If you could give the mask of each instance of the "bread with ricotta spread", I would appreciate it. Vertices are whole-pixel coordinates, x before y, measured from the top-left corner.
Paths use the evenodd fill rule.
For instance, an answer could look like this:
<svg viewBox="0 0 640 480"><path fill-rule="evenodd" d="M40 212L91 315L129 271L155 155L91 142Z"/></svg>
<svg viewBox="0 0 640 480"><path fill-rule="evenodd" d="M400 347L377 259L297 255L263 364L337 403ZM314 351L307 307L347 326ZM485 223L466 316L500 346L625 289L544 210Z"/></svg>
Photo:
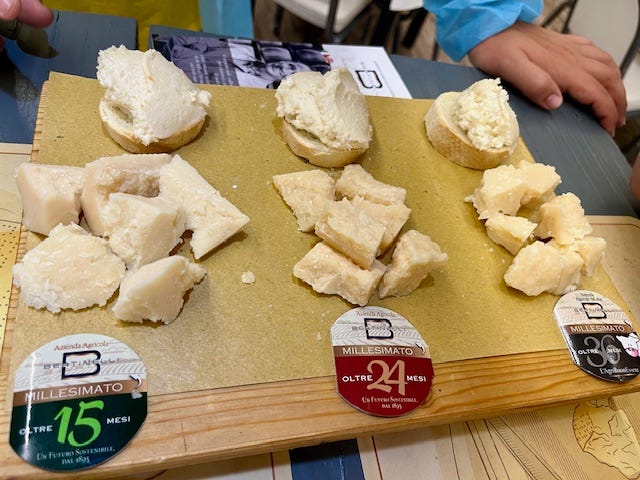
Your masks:
<svg viewBox="0 0 640 480"><path fill-rule="evenodd" d="M424 120L428 139L438 152L450 160L462 166L482 170L497 167L512 154L517 144L519 136L519 128L516 116L508 102L508 94L500 85L500 79L484 79L473 84L462 92L446 92L438 96L426 113Z"/></svg>
<svg viewBox="0 0 640 480"><path fill-rule="evenodd" d="M99 105L99 113L105 128L111 137L126 150L133 153L158 153L172 151L186 144L198 135L204 125L211 96L209 92L200 89L190 81L183 71L167 60L156 50L138 51L121 46L107 48L98 53L97 77L100 83L105 89L105 94Z"/></svg>
<svg viewBox="0 0 640 480"><path fill-rule="evenodd" d="M353 162L368 149L373 129L371 125L367 103L351 74L346 69L336 69L323 74L316 72L299 72L289 76L282 81L276 92L277 107L276 112L278 117L282 118L282 131L285 141L296 155L305 158L312 164L323 167L341 167Z"/></svg>

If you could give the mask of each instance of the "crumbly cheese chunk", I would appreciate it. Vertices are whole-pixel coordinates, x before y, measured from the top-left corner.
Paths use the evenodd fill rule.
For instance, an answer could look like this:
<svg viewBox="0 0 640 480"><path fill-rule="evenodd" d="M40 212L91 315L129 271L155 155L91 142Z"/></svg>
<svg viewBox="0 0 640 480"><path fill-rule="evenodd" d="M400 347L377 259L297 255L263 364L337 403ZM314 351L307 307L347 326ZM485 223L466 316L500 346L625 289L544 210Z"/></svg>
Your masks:
<svg viewBox="0 0 640 480"><path fill-rule="evenodd" d="M441 251L440 246L429 237L415 230L409 230L400 237L393 252L391 262L388 266L378 288L378 295L380 299L390 296L402 296L407 295L414 291L433 269L444 266L448 260L448 255Z"/></svg>
<svg viewBox="0 0 640 480"><path fill-rule="evenodd" d="M402 203L397 203L385 205L369 201L359 196L355 196L351 201L353 205L357 206L373 219L384 225L385 230L378 253L378 257L382 254L392 245L401 229L407 221L412 210Z"/></svg>
<svg viewBox="0 0 640 480"><path fill-rule="evenodd" d="M30 231L46 235L58 224L78 223L81 209L80 197L84 184L84 169L79 167L28 163L23 163L15 170L15 181L22 200L23 214L23 225Z"/></svg>
<svg viewBox="0 0 640 480"><path fill-rule="evenodd" d="M374 261L371 269L363 269L344 256L334 250L322 241L313 247L301 260L294 265L293 272L294 276L308 284L318 293L331 294L336 294L353 304L362 306L366 305L379 283L385 270L385 266L379 261Z"/></svg>
<svg viewBox="0 0 640 480"><path fill-rule="evenodd" d="M111 193L120 192L150 197L158 196L159 187L159 176L160 168L171 160L171 156L167 154L125 154L120 156L110 157L102 157L85 165L85 184L81 196L81 202L84 216L93 234L100 236L104 235L103 209L107 202Z"/></svg>
<svg viewBox="0 0 640 480"><path fill-rule="evenodd" d="M176 154L171 161L160 169L160 196L171 198L178 202L186 213L186 228L193 232L190 245L196 259L200 258L240 231L249 221L249 217L242 213L238 208L225 198L210 184L187 162Z"/></svg>
<svg viewBox="0 0 640 480"><path fill-rule="evenodd" d="M171 199L163 197L154 197L150 198L118 192L110 195L108 202L104 209L105 234L108 238L109 245L114 252L125 261L128 270L134 270L143 265L167 256L180 241L181 237L185 230L185 213L176 202Z"/></svg>
<svg viewBox="0 0 640 480"><path fill-rule="evenodd" d="M146 320L168 324L175 320L183 306L185 293L204 278L206 271L203 267L178 255L173 255L142 266L134 272L128 274L122 281L119 297L112 310L117 318L124 321L141 323Z"/></svg>
<svg viewBox="0 0 640 480"><path fill-rule="evenodd" d="M97 79L105 89L103 102L112 110L122 112L117 118L122 120L122 127L131 132L146 145L169 137L175 133L199 122L206 116L211 94L193 84L182 70L163 57L161 53L152 49L146 51L130 50L123 46L114 46L98 52Z"/></svg>
<svg viewBox="0 0 640 480"><path fill-rule="evenodd" d="M513 165L502 165L495 168L484 171L480 184L473 193L467 200L472 202L478 213L478 219L486 219L499 213L503 213L507 215L515 215L520 208L522 199L527 189L519 173Z"/></svg>
<svg viewBox="0 0 640 480"><path fill-rule="evenodd" d="M335 194L335 182L332 177L322 170L310 170L277 175L273 176L274 185L285 202L289 206L297 220L298 230L305 232L312 231L324 210L326 203L334 200Z"/></svg>
<svg viewBox="0 0 640 480"><path fill-rule="evenodd" d="M536 296L542 293L554 290L558 285L563 266L562 254L556 249L540 241L536 241L520 250L503 276L507 286L517 289L530 296Z"/></svg>
<svg viewBox="0 0 640 480"><path fill-rule="evenodd" d="M370 174L359 164L350 164L345 166L340 177L336 182L336 193L343 197L351 199L359 196L371 202L387 205L398 203L404 203L406 196L406 189L384 183L377 180Z"/></svg>
<svg viewBox="0 0 640 480"><path fill-rule="evenodd" d="M372 132L366 100L349 71L345 69L335 69L323 74L316 72L300 72L290 75L281 82L275 94L277 102L276 113L296 128L308 132L319 139L322 143L330 147L343 150L368 148L372 136Z"/></svg>
<svg viewBox="0 0 640 480"><path fill-rule="evenodd" d="M508 93L500 85L500 79L483 79L473 84L459 94L452 113L454 122L464 131L473 145L480 150L494 149L513 146L514 140L511 126L515 115L508 102Z"/></svg>
<svg viewBox="0 0 640 480"><path fill-rule="evenodd" d="M536 224L522 217L517 216L505 215L501 213L497 213L487 219L485 225L487 234L491 240L497 244L502 246L514 256L530 238L531 240Z"/></svg>
<svg viewBox="0 0 640 480"><path fill-rule="evenodd" d="M536 241L520 250L505 273L504 280L508 286L517 289L530 296L535 296L545 292L561 295L577 288L581 281L581 271L583 263L580 256L568 248L558 248L552 244Z"/></svg>
<svg viewBox="0 0 640 480"><path fill-rule="evenodd" d="M526 187L526 189L521 200L522 205L531 203L538 204L546 202L552 198L554 190L561 182L561 178L556 172L555 167L543 164L522 161L516 166Z"/></svg>
<svg viewBox="0 0 640 480"><path fill-rule="evenodd" d="M572 243L568 245L559 245L555 240L551 240L549 243L559 248L567 248L577 253L582 259L583 263L582 270L582 274L592 278L596 268L599 265L604 257L606 246L606 240L600 237L586 236L584 238L576 240Z"/></svg>
<svg viewBox="0 0 640 480"><path fill-rule="evenodd" d="M25 254L22 261L13 266L13 282L20 290L20 299L28 305L37 309L46 309L54 313L64 309L78 310L95 305L104 305L117 289L125 272L125 263L111 251L104 239L91 235L76 224L54 226L47 238Z"/></svg>
<svg viewBox="0 0 640 480"><path fill-rule="evenodd" d="M322 239L330 246L339 252L345 255L362 268L369 269L375 259L385 232L384 225L373 219L358 207L350 203L348 199L335 202L329 202L325 205L325 209L315 228L316 235Z"/></svg>
<svg viewBox="0 0 640 480"><path fill-rule="evenodd" d="M540 238L554 238L559 245L571 245L575 240L583 238L592 232L592 228L585 215L579 198L574 193L567 193L556 197L540 206L540 221L534 233Z"/></svg>

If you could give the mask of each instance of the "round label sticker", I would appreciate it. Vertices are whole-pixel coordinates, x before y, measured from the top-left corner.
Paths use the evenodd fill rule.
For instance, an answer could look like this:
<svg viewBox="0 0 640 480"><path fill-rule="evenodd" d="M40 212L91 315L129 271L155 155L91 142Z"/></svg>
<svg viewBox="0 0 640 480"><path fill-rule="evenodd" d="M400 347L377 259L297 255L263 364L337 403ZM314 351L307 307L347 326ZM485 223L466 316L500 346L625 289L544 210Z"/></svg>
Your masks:
<svg viewBox="0 0 640 480"><path fill-rule="evenodd" d="M147 410L147 391L146 370L141 360L129 347L111 337L95 334L76 334L56 339L31 354L16 371L10 433L10 445L25 461L39 468L55 471L67 471L88 468L108 460L122 449L136 433L146 418Z"/></svg>
<svg viewBox="0 0 640 480"><path fill-rule="evenodd" d="M640 340L629 318L621 308L609 299L595 292L584 290L577 290L564 295L559 299L554 308L554 315L569 349L574 363L588 373L603 380L614 382L626 382L636 377L640 372Z"/></svg>
<svg viewBox="0 0 640 480"><path fill-rule="evenodd" d="M347 403L363 412L375 415L388 417L402 415L412 411L424 402L430 390L434 374L428 346L414 327L402 316L388 309L368 306L353 309L341 316L334 324L331 329L338 392Z"/></svg>

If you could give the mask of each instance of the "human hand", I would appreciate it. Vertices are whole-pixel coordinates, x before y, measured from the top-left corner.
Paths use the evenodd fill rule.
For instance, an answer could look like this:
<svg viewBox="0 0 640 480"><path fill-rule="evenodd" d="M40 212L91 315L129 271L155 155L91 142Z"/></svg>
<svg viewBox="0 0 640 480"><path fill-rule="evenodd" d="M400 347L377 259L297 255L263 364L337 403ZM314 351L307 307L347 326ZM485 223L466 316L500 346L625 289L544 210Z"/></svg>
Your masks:
<svg viewBox="0 0 640 480"><path fill-rule="evenodd" d="M13 20L17 19L21 22L31 26L40 28L48 26L53 21L53 14L52 10L42 5L41 0L0 0L0 19L5 20ZM0 35L0 50L2 50L4 40Z"/></svg>
<svg viewBox="0 0 640 480"><path fill-rule="evenodd" d="M522 22L517 22L509 28L481 42L468 53L471 63L489 75L499 77L513 85L540 107L551 110L559 107L563 101L562 93L566 92L579 102L590 106L604 129L613 137L616 127L624 125L627 105L626 95L619 68L609 54L599 48L586 38L577 35L561 34L539 26Z"/></svg>

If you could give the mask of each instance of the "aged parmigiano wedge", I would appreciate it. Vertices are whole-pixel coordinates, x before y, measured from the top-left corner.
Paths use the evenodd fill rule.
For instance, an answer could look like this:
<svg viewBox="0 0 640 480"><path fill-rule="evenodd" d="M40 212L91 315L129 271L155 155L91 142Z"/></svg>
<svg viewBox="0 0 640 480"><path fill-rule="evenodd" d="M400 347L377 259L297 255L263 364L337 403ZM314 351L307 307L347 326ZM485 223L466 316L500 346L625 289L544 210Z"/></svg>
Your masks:
<svg viewBox="0 0 640 480"><path fill-rule="evenodd" d="M361 209L373 219L384 225L385 230L378 253L378 256L382 255L393 243L402 228L407 221L412 210L402 203L395 203L387 205L380 204L369 201L359 196L355 196L350 202Z"/></svg>
<svg viewBox="0 0 640 480"><path fill-rule="evenodd" d="M171 198L178 202L186 213L186 228L193 232L190 244L195 258L199 259L237 233L249 222L249 217L243 213L200 175L196 169L176 154L170 162L162 167L160 171L159 186L161 196Z"/></svg>
<svg viewBox="0 0 640 480"><path fill-rule="evenodd" d="M114 252L124 260L129 270L134 270L143 265L167 256L171 251L181 240L181 236L185 230L185 214L178 203L166 197L154 197L150 198L118 192L110 195L109 200L103 211L105 230L109 245Z"/></svg>
<svg viewBox="0 0 640 480"><path fill-rule="evenodd" d="M168 324L176 319L184 303L184 297L187 291L204 278L206 271L203 267L178 255L173 255L142 266L137 270L128 274L122 281L118 298L112 309L118 319L129 322L142 322L146 320Z"/></svg>
<svg viewBox="0 0 640 480"><path fill-rule="evenodd" d="M103 209L107 202L111 193L120 192L151 197L157 196L159 189L159 174L161 166L171 161L171 156L167 154L125 154L120 156L110 157L102 157L85 165L85 184L81 196L81 203L85 219L94 235L104 236Z"/></svg>
<svg viewBox="0 0 640 480"><path fill-rule="evenodd" d="M78 223L81 209L80 197L84 184L84 169L80 167L29 163L23 163L16 169L15 176L16 184L22 200L23 216L22 222L25 228L33 232L48 235L51 229L60 224Z"/></svg>
<svg viewBox="0 0 640 480"><path fill-rule="evenodd" d="M344 167L343 171L340 177L336 182L336 194L351 199L359 196L374 203L384 204L405 203L406 191L404 188L386 184L377 180L359 164L351 164Z"/></svg>
<svg viewBox="0 0 640 480"><path fill-rule="evenodd" d="M539 212L540 216L540 220L535 232L536 236L543 239L552 238L560 245L571 245L575 240L583 238L592 232L592 228L585 215L579 198L574 193L566 193L556 197L540 206Z"/></svg>
<svg viewBox="0 0 640 480"><path fill-rule="evenodd" d="M502 246L514 256L529 240L533 238L533 233L537 225L522 217L506 215L498 213L488 218L485 224L487 234L492 241L497 244Z"/></svg>
<svg viewBox="0 0 640 480"><path fill-rule="evenodd" d="M46 309L54 313L64 309L78 310L96 305L104 306L117 289L125 272L125 263L111 251L105 239L90 234L76 224L54 226L47 238L26 253L21 261L13 266L13 282L20 290L20 299L27 305L37 309Z"/></svg>
<svg viewBox="0 0 640 480"><path fill-rule="evenodd" d="M480 184L475 190L471 196L465 200L471 201L476 209L479 219L486 219L498 213L503 213L509 215L515 215L521 207L521 201L527 189L526 185L523 181L519 172L513 165L503 165L490 169L484 171Z"/></svg>
<svg viewBox="0 0 640 480"><path fill-rule="evenodd" d="M526 205L531 204L535 207L553 198L555 188L561 183L561 178L556 172L555 167L539 163L533 163L525 161L520 161L516 167L526 187L525 191L521 199L521 204Z"/></svg>
<svg viewBox="0 0 640 480"><path fill-rule="evenodd" d="M409 230L399 238L392 255L392 261L388 266L378 288L378 298L384 298L390 296L402 296L407 295L414 291L433 269L444 266L448 260L448 255L440 250L440 246L429 237L415 230Z"/></svg>
<svg viewBox="0 0 640 480"><path fill-rule="evenodd" d="M584 263L582 273L590 278L594 275L596 267L600 264L604 256L607 243L605 239L600 237L586 236L583 238L575 241L575 242L569 246L576 251L581 256Z"/></svg>
<svg viewBox="0 0 640 480"><path fill-rule="evenodd" d="M350 303L362 306L366 305L379 283L385 270L385 266L379 261L374 261L371 269L367 270L358 266L346 257L337 252L323 242L319 242L303 258L294 265L293 272L294 276L308 284L318 293L339 295Z"/></svg>
<svg viewBox="0 0 640 480"><path fill-rule="evenodd" d="M375 259L385 232L385 226L369 216L360 208L352 204L346 198L336 202L327 202L323 213L317 223L315 229L316 235L325 241L329 246L348 257L356 264L365 269L369 269Z"/></svg>
<svg viewBox="0 0 640 480"><path fill-rule="evenodd" d="M335 180L321 169L310 170L283 174L273 176L274 185L285 202L292 211L297 221L299 231L306 232L312 231L324 210L326 203L334 200L335 194Z"/></svg>

